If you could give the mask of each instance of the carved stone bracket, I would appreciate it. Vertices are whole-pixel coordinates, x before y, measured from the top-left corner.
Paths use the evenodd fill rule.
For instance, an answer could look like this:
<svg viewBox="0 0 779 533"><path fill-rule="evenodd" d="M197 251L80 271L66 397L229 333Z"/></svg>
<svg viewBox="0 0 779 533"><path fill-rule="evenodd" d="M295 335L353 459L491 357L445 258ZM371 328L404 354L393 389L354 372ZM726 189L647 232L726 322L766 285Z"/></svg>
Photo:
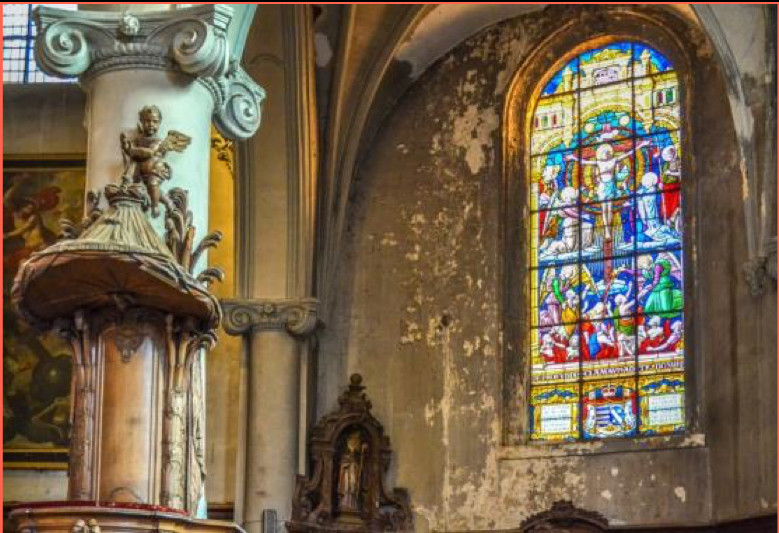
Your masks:
<svg viewBox="0 0 779 533"><path fill-rule="evenodd" d="M300 300L224 299L221 303L224 314L223 325L226 332L231 335L239 335L258 330L285 330L294 336L306 336L314 332L318 324L318 300L311 298L305 298Z"/></svg>
<svg viewBox="0 0 779 533"><path fill-rule="evenodd" d="M226 4L215 4L170 11L146 13L136 15L85 11L69 11L43 7L37 8L35 16L38 33L35 45L36 58L42 70L50 75L64 77L79 76L85 79L111 71L134 69L153 69L178 71L192 76L210 92L215 103L214 122L224 136L233 139L246 139L256 132L260 124L262 103L266 92L251 79L235 61L230 61L230 50L227 35L233 16L233 8Z"/></svg>
<svg viewBox="0 0 779 533"><path fill-rule="evenodd" d="M759 296L763 294L771 283L776 287L777 275L777 244L775 239L765 246L766 254L746 262L743 267L743 273L746 281L753 296Z"/></svg>

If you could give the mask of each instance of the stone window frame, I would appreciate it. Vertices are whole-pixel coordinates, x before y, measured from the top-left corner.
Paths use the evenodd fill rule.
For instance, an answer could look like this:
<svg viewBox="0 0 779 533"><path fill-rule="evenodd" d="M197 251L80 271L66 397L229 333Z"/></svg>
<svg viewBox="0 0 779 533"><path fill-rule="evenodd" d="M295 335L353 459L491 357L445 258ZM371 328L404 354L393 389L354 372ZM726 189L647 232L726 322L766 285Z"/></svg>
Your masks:
<svg viewBox="0 0 779 533"><path fill-rule="evenodd" d="M676 15L661 7L629 8L618 6L577 6L561 9L563 17L549 17L554 27L532 50L516 70L506 94L503 112L502 150L503 166L502 239L501 248L504 252L501 274L503 290L501 306L503 341L502 366L503 383L502 442L499 457L507 459L551 457L706 446L703 422L702 356L695 343L702 330L700 313L695 304L695 296L701 289L696 282L697 222L695 164L692 148L696 128L703 127L694 120L695 68L696 50L706 43L702 33ZM529 151L533 112L546 79L569 60L585 50L618 40L643 42L665 55L672 63L678 75L681 122L683 238L685 338L685 433L672 435L623 437L598 440L555 443L529 440L529 380L530 376L527 296L528 292L527 227L530 221L527 190L530 162Z"/></svg>

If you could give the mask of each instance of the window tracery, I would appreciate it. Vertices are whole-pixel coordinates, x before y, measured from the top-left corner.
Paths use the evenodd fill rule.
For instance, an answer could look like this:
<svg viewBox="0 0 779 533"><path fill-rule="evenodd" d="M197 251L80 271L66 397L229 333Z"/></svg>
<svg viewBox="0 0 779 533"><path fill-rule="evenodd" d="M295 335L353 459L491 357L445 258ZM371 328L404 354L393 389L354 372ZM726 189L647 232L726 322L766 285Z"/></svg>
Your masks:
<svg viewBox="0 0 779 533"><path fill-rule="evenodd" d="M675 433L685 430L684 378L683 227L681 188L681 121L677 74L668 58L644 43L622 40L587 50L567 61L545 83L536 102L531 123L528 238L530 343L530 440L567 441Z"/></svg>

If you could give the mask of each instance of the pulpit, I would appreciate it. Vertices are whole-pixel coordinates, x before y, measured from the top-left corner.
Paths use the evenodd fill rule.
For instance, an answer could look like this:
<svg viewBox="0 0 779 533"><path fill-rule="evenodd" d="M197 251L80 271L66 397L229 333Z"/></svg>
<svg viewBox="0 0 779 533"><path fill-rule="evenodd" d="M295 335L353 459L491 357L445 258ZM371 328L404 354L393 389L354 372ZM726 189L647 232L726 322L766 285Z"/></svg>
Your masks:
<svg viewBox="0 0 779 533"><path fill-rule="evenodd" d="M56 330L69 341L73 353L71 439L67 503L57 504L27 504L10 514L21 530L46 524L52 531L109 529L127 524L154 529L164 520L174 528L231 530L237 526L192 520L204 504L205 470L203 374L203 353L213 346L221 316L220 305L207 286L223 274L217 267L194 272L199 257L222 238L217 231L195 242L187 191L177 187L160 194L155 173L172 171L163 158L168 151L186 149L185 135L175 132L143 151L126 149L125 172L121 179L89 194L88 210L82 222L63 221L64 235L59 242L31 256L20 268L12 290L12 299L22 317L41 331ZM153 227L154 205L151 192L164 207L166 231L163 238ZM122 142L126 147L156 139L156 126ZM140 114L142 121L153 108L156 122L162 113L155 107L144 107ZM107 208L100 207L100 198L107 200Z"/></svg>
<svg viewBox="0 0 779 533"><path fill-rule="evenodd" d="M18 531L67 531L90 533L133 530L224 531L241 530L235 524L205 520L205 363L222 317L220 303L209 291L209 284L223 276L219 268L207 268L206 252L222 238L218 232L208 233L208 164L212 123L228 138L245 139L257 132L265 91L250 79L238 63L245 34L232 6L218 3L166 11L123 12L67 11L46 7L36 8L36 62L51 76L76 77L88 95L85 123L88 129L86 213L82 221L62 221L62 240L32 255L19 269L11 296L22 317L40 331L57 331L69 341L73 352L71 435L67 502L22 503L9 515Z"/></svg>

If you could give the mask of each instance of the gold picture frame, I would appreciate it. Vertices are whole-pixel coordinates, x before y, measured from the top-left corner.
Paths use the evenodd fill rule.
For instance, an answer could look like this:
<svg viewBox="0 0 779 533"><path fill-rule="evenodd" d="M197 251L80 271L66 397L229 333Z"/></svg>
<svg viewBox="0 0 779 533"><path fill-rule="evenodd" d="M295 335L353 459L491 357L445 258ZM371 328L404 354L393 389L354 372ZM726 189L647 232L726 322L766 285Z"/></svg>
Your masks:
<svg viewBox="0 0 779 533"><path fill-rule="evenodd" d="M83 217L86 167L84 155L50 155L45 157L11 156L3 157L3 399L3 469L67 469L69 437L71 353L63 340L34 331L21 320L11 304L10 291L18 267L30 254L51 244L59 238L61 217L77 222Z"/></svg>

